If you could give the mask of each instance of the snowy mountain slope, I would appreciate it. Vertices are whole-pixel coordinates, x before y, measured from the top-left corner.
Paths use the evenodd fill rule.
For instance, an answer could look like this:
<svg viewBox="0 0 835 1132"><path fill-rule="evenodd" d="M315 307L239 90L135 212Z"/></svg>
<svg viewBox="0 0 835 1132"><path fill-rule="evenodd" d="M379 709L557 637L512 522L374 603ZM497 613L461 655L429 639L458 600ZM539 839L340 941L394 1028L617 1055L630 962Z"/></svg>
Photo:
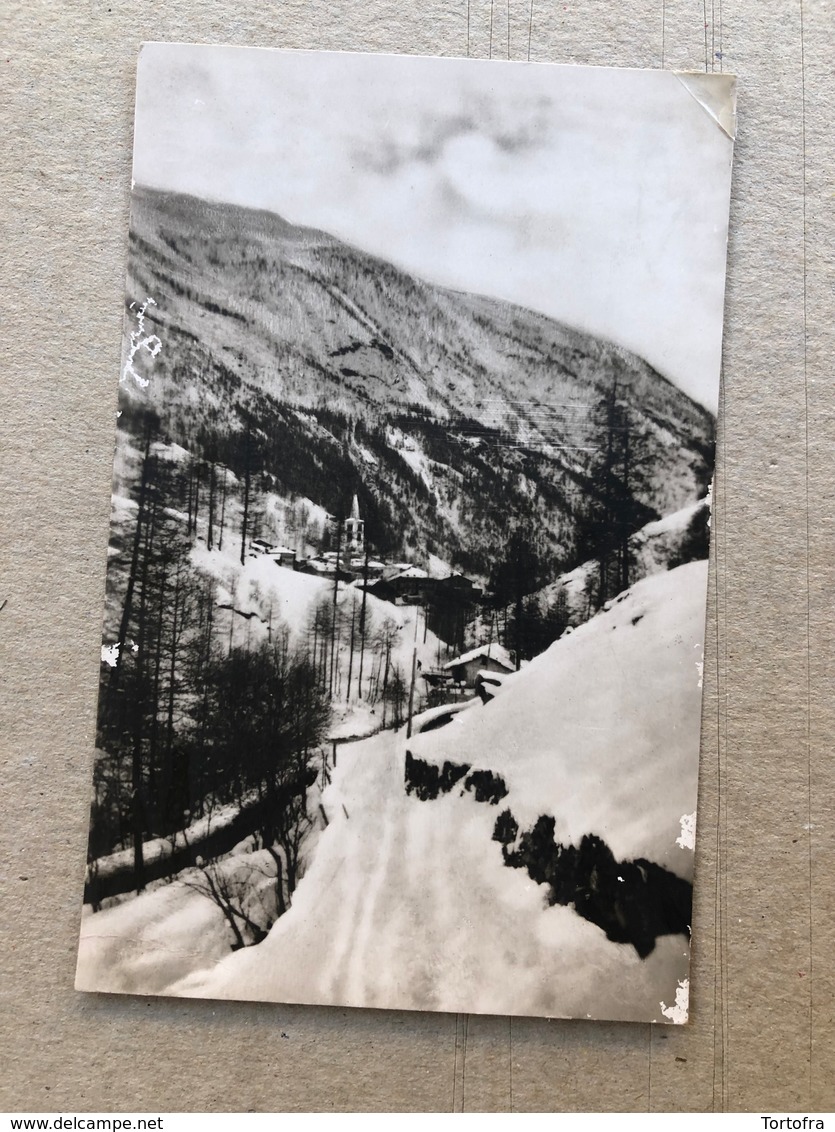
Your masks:
<svg viewBox="0 0 835 1132"><path fill-rule="evenodd" d="M593 619L558 641L518 673L507 676L483 710L461 713L446 727L414 737L409 745L414 757L439 765L448 760L490 770L504 779L509 791L501 806L509 806L519 824L527 829L544 812L555 817L557 840L577 845L585 833L601 835L617 858L645 857L688 879L692 874L692 851L679 846L682 816L695 811L701 704L701 677L707 562L696 562L640 581Z"/></svg>
<svg viewBox="0 0 835 1132"><path fill-rule="evenodd" d="M615 370L640 407L676 435L692 436L711 427L710 416L633 354L513 304L436 287L325 233L291 225L278 216L136 186L132 200L132 233L141 253L132 257L132 269L142 276L146 291L166 295L166 304L148 312L149 322L164 326L175 316L187 321L201 308L206 336L200 340L234 364L244 365L234 347L244 334L252 371L247 377L268 384L271 392L296 403L314 405L324 396L403 406L422 404L436 414L473 416L488 428L508 428L523 443L561 443L580 415L589 392ZM252 335L248 325L258 312Z"/></svg>
<svg viewBox="0 0 835 1132"><path fill-rule="evenodd" d="M407 746L422 761L468 763L503 777L508 793L495 807L458 788L426 802L404 790L405 736L386 732L343 748L333 781L322 797L330 821L292 905L264 942L174 982L166 994L504 1013L661 1020L686 977L689 949L686 934L662 934L643 960L633 947L607 939L605 932L570 907L551 904L547 885L534 883L521 869L506 867L494 834L497 814L508 806L523 827L544 813L553 814L560 842L575 843L591 832L603 838L617 858L645 858L689 878L693 854L682 834L682 819L695 811L705 563L696 563L644 580L607 610L505 681L494 701L458 713L447 726L412 737Z"/></svg>
<svg viewBox="0 0 835 1132"><path fill-rule="evenodd" d="M311 622L318 605L331 606L334 588L333 581L297 572L280 566L265 556L248 557L242 566L233 552L211 550L199 545L192 550L191 559L198 571L217 580L217 617L234 617L234 624L229 627L235 643L254 647L285 628L289 633L289 643L296 646L309 636ZM421 665L431 666L441 645L433 631L424 628L422 611L417 606L397 606L368 594L365 599L368 625L367 674L379 648L379 632L386 627L390 630L390 663L404 673L410 672L413 649ZM352 613L358 617L363 594L353 586L340 583L337 598L341 643L336 671L344 676L348 663L349 642L345 640ZM369 713L353 702L347 715L337 702L332 736L341 737L376 730L380 723L378 715ZM355 653L360 649L357 634Z"/></svg>
<svg viewBox="0 0 835 1132"><path fill-rule="evenodd" d="M710 497L697 501L658 520L654 520L638 530L628 541L632 559L631 574L637 580L693 560L707 559L709 547ZM588 620L590 610L589 590L595 588L599 565L596 560L589 560L562 575L532 596L542 611L553 608L557 601L564 601L564 615L568 626L575 627Z"/></svg>
<svg viewBox="0 0 835 1132"><path fill-rule="evenodd" d="M136 187L133 198L128 300L155 299L145 314L146 332L158 334L162 344L148 389L125 383L125 404L153 404L174 439L189 447L198 428L225 448L222 459L239 475L241 458L228 451L248 412L257 420L266 464L283 496L303 495L335 514L343 504L339 487L359 492L363 512L403 555L435 553L464 571L487 576L490 550L501 537L508 510L537 529L543 553L564 561L572 555L575 522L601 442L594 414L614 382L629 413L636 443L646 450L644 482L633 487L645 508L662 515L685 505L702 494L712 466L713 418L638 358L536 313L493 299L444 290L320 232L295 227L277 216Z"/></svg>

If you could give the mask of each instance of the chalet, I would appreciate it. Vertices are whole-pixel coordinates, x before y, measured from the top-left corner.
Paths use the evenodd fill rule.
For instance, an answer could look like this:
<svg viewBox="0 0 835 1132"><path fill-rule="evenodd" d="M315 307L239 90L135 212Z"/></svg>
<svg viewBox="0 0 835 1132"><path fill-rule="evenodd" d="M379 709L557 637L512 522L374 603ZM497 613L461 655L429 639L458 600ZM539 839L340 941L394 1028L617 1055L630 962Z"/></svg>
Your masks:
<svg viewBox="0 0 835 1132"><path fill-rule="evenodd" d="M456 684L475 689L477 677L482 673L494 673L506 674L514 671L515 666L507 649L496 643L479 646L457 657L443 665L442 671L449 673Z"/></svg>
<svg viewBox="0 0 835 1132"><path fill-rule="evenodd" d="M341 581L349 582L354 580L354 574L346 570L334 552L302 560L296 565L296 569L300 572L328 579L337 578Z"/></svg>
<svg viewBox="0 0 835 1132"><path fill-rule="evenodd" d="M296 551L282 546L276 546L269 553L269 557L279 565L291 569L295 569L296 559Z"/></svg>
<svg viewBox="0 0 835 1132"><path fill-rule="evenodd" d="M278 565L291 569L296 569L296 551L286 547L273 545L258 537L250 542L249 557L267 557Z"/></svg>
<svg viewBox="0 0 835 1132"><path fill-rule="evenodd" d="M459 605L466 604L480 599L482 591L469 579L460 574L452 574L444 578L431 577L426 571L414 565L410 565L395 575L384 577L393 590L397 604L409 605L450 604Z"/></svg>
<svg viewBox="0 0 835 1132"><path fill-rule="evenodd" d="M352 571L357 578L361 578L365 576L366 572L369 579L373 579L382 578L385 568L385 564L381 561L370 557L367 562L364 557L352 556L348 564L342 563Z"/></svg>
<svg viewBox="0 0 835 1132"><path fill-rule="evenodd" d="M394 592L396 604L405 605L420 605L425 603L434 585L435 580L430 578L426 571L418 567L411 565L401 572L387 579L388 584Z"/></svg>
<svg viewBox="0 0 835 1132"><path fill-rule="evenodd" d="M473 600L476 600L482 596L482 591L475 584L472 580L460 573L454 573L442 579L439 579L439 588L448 593L453 593L458 596Z"/></svg>

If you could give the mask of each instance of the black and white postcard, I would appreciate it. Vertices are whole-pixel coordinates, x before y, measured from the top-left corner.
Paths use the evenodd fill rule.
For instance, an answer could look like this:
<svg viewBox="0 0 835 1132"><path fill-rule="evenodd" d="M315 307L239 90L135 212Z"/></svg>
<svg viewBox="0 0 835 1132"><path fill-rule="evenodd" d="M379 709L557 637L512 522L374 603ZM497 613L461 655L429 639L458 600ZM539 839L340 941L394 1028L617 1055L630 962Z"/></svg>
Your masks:
<svg viewBox="0 0 835 1132"><path fill-rule="evenodd" d="M734 117L734 82L725 76L484 61L148 44L139 58L129 257L90 836L77 981L82 990L281 1002L682 1023L687 1017L705 607Z"/></svg>

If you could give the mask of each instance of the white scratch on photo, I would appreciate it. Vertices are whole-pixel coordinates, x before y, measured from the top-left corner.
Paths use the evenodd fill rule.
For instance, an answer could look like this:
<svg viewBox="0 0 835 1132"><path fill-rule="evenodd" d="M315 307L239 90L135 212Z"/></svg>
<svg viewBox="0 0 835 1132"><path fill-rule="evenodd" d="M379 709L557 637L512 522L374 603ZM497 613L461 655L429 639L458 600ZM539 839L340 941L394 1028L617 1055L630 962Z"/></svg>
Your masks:
<svg viewBox="0 0 835 1132"><path fill-rule="evenodd" d="M689 1010L689 979L685 978L678 983L675 1003L668 1007L663 1001L660 1003L662 1015L674 1024L680 1025L687 1022Z"/></svg>
<svg viewBox="0 0 835 1132"><path fill-rule="evenodd" d="M693 850L695 847L696 811L691 812L693 813L682 815L680 820L681 824L681 831L680 835L676 840L676 844L683 849L689 849Z"/></svg>
<svg viewBox="0 0 835 1132"><path fill-rule="evenodd" d="M128 377L132 377L140 388L147 388L150 383L149 379L142 377L137 371L134 365L134 359L140 350L144 350L152 358L156 358L162 349L162 343L158 335L145 335L145 313L148 307L156 304L154 298L146 297L145 302L137 308L135 302L130 304L130 309L135 310L137 326L130 333L131 344L129 350L129 355L125 365L121 381L126 381Z"/></svg>

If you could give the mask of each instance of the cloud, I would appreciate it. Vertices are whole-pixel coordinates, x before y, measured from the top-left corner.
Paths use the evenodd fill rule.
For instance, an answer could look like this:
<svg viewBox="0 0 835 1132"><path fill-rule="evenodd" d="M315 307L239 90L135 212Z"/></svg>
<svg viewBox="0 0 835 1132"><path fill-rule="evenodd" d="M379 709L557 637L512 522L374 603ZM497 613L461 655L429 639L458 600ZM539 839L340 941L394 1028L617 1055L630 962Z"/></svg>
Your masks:
<svg viewBox="0 0 835 1132"><path fill-rule="evenodd" d="M135 173L136 181L275 211L292 222L322 228L435 282L509 299L626 345L712 408L717 402L730 150L727 140L671 74L513 63L150 44L140 57Z"/></svg>
<svg viewBox="0 0 835 1132"><path fill-rule="evenodd" d="M405 98L389 100L386 109L386 119L374 133L362 139L352 154L352 159L374 173L389 175L412 163L432 165L442 159L450 143L472 137L488 139L499 150L508 155L516 155L547 146L555 124L553 100L541 95L525 96L498 101L488 91L473 86L436 92L436 98L427 105L414 105L414 87L409 87Z"/></svg>

